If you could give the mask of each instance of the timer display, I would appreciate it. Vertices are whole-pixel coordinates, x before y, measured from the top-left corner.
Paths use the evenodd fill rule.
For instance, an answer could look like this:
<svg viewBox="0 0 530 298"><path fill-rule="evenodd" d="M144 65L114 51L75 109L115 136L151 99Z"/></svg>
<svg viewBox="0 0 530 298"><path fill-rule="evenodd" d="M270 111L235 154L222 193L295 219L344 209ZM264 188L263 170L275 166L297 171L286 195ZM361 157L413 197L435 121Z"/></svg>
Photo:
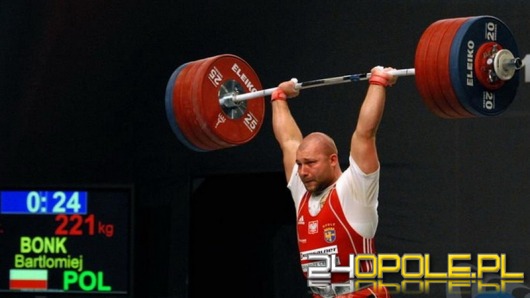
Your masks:
<svg viewBox="0 0 530 298"><path fill-rule="evenodd" d="M41 188L35 189L0 189L0 296L25 294L40 298L44 292L46 297L63 297L70 294L77 294L83 297L91 294L108 297L131 297L132 257L132 213L133 191L131 186L123 187L94 187L70 189Z"/></svg>
<svg viewBox="0 0 530 298"><path fill-rule="evenodd" d="M17 213L23 214L27 213L32 214L86 214L87 208L87 191L61 191L57 190L53 191L39 191L33 190L31 191L0 191L0 213L4 214Z"/></svg>

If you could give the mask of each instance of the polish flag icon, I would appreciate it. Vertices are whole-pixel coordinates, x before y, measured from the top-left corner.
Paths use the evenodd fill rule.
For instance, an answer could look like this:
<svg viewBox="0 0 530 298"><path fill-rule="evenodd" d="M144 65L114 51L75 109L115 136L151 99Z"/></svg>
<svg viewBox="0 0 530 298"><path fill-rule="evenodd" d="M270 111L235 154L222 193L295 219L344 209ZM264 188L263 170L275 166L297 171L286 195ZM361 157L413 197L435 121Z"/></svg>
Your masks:
<svg viewBox="0 0 530 298"><path fill-rule="evenodd" d="M34 269L10 269L10 279L9 288L12 290L46 290L48 287L48 270Z"/></svg>

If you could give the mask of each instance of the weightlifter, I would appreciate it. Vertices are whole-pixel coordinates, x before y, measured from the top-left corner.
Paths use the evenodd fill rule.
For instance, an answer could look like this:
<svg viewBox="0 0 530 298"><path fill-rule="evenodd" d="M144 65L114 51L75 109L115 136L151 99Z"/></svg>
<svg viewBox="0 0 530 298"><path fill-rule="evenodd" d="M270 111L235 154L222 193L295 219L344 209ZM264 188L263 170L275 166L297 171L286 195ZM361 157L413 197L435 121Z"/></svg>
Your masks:
<svg viewBox="0 0 530 298"><path fill-rule="evenodd" d="M343 172L340 166L337 148L333 139L323 132L313 132L304 137L300 129L290 111L287 100L298 96L299 92L294 81L281 82L271 95L273 132L282 152L286 180L296 208L297 234L301 265L304 276L308 277L307 267L311 265L311 261L306 258L309 253L335 254L338 260L337 265L348 265L350 254L372 254L376 253L374 240L378 223L378 204L380 165L376 145L376 134L384 111L386 96L386 88L395 84L398 77L389 72L395 68L374 67L371 71L367 93L360 109L355 130L352 135L349 156L349 167ZM349 287L324 287L312 286L308 284L313 297L391 297L385 287L371 287L356 289ZM348 273L332 273L330 282L341 284L349 281ZM372 262L362 261L360 271L367 272L372 270Z"/></svg>

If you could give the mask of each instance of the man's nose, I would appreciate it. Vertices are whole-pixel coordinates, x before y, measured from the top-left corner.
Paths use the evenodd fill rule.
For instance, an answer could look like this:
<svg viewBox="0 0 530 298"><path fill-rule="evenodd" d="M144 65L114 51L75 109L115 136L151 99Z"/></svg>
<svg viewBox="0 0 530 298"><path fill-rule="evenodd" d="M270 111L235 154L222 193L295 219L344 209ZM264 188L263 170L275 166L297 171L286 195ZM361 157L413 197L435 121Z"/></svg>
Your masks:
<svg viewBox="0 0 530 298"><path fill-rule="evenodd" d="M300 176L304 176L307 172L306 167L302 164L300 165L299 166L299 174Z"/></svg>

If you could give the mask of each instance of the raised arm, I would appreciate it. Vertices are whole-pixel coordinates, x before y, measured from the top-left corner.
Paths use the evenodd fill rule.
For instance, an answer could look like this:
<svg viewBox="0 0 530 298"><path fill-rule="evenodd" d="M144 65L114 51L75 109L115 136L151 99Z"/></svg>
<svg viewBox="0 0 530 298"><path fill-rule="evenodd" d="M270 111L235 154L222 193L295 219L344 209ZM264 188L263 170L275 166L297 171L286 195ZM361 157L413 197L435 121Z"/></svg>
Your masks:
<svg viewBox="0 0 530 298"><path fill-rule="evenodd" d="M288 98L298 97L299 91L295 89L295 85L294 81L287 81L281 83L271 96L272 114L272 119L273 131L276 139L280 146L283 157L283 164L287 182L290 179L296 156L296 151L303 138L303 136L299 128L290 111L287 101Z"/></svg>
<svg viewBox="0 0 530 298"><path fill-rule="evenodd" d="M371 71L371 75L369 81L369 86L364 100L360 110L355 131L352 136L350 153L353 159L363 172L367 174L375 172L379 166L379 162L376 145L376 136L379 125L382 118L386 99L386 87L391 86L396 83L397 77L387 72L394 69L391 68L374 67Z"/></svg>

